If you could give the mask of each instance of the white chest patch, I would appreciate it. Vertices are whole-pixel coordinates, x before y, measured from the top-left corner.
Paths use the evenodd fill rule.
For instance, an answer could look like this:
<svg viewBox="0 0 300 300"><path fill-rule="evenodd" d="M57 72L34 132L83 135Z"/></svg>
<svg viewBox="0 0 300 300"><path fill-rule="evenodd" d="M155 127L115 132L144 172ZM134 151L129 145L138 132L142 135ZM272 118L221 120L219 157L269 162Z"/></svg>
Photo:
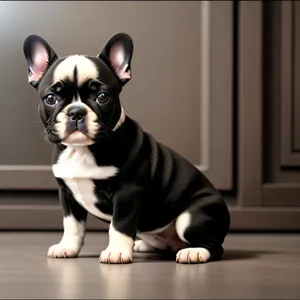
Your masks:
<svg viewBox="0 0 300 300"><path fill-rule="evenodd" d="M98 200L95 194L94 189L94 184L92 180L90 179L64 179L65 184L66 184L71 191L76 201L91 214L107 221L111 221L112 217L111 215L105 214L101 212L99 208L95 206L95 204Z"/></svg>
<svg viewBox="0 0 300 300"><path fill-rule="evenodd" d="M118 173L118 169L113 166L98 166L92 154L89 150L87 146L69 146L61 153L57 163L52 166L53 172L55 177L64 179L85 178L93 179L98 180L102 180L107 179L114 176Z"/></svg>
<svg viewBox="0 0 300 300"><path fill-rule="evenodd" d="M61 154L57 163L52 166L53 172L55 177L63 179L66 184L71 191L76 201L90 213L102 219L110 221L113 216L102 213L95 205L97 198L94 191L94 183L92 179L99 180L104 180L114 176L118 173L118 169L113 166L98 166L95 161L94 157L86 146L75 147L73 146L68 146Z"/></svg>

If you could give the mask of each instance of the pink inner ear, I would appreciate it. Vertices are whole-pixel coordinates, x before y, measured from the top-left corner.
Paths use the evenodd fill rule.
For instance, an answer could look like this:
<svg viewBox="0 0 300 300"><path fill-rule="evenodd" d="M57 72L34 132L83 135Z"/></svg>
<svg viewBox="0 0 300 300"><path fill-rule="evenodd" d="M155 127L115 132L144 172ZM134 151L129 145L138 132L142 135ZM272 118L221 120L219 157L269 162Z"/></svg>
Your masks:
<svg viewBox="0 0 300 300"><path fill-rule="evenodd" d="M41 78L47 67L49 58L46 50L42 45L38 44L36 44L34 49L34 53L32 59L32 63L29 68L32 74L29 78L29 82L33 81L37 81Z"/></svg>
<svg viewBox="0 0 300 300"><path fill-rule="evenodd" d="M125 59L125 55L123 46L121 45L117 45L113 47L112 48L110 52L110 60L116 72L120 79L128 79L131 77L130 72L126 72L126 67L127 69L128 64L124 64Z"/></svg>

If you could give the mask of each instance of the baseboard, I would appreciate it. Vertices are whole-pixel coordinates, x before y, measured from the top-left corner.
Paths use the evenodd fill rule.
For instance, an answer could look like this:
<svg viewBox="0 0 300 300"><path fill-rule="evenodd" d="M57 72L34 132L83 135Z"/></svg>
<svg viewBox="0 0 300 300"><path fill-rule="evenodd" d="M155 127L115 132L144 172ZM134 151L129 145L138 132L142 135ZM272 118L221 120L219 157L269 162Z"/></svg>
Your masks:
<svg viewBox="0 0 300 300"><path fill-rule="evenodd" d="M247 208L237 207L229 207L231 218L231 225L230 230L235 231L300 231L300 207L251 207ZM57 205L0 205L0 230L62 230L62 213L60 207ZM88 216L87 229L90 230L108 230L108 224L99 220L92 216Z"/></svg>

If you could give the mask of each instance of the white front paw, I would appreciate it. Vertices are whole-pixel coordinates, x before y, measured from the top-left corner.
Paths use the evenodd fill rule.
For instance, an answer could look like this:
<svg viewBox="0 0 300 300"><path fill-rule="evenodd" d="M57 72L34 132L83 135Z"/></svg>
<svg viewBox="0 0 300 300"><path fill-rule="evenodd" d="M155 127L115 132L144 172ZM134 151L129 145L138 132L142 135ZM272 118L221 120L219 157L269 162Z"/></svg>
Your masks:
<svg viewBox="0 0 300 300"><path fill-rule="evenodd" d="M99 262L101 263L112 264L116 264L131 263L132 261L132 251L129 250L125 251L121 249L110 249L109 246L106 250L102 251L100 256L99 258Z"/></svg>
<svg viewBox="0 0 300 300"><path fill-rule="evenodd" d="M80 251L81 247L81 245L71 244L69 244L62 242L51 246L48 251L47 255L48 257L57 258L72 258L77 257Z"/></svg>
<svg viewBox="0 0 300 300"><path fill-rule="evenodd" d="M187 264L194 263L198 264L199 263L205 263L209 260L210 256L211 256L209 251L207 249L198 247L200 248L186 248L179 251L178 252L176 256L176 262L179 263Z"/></svg>

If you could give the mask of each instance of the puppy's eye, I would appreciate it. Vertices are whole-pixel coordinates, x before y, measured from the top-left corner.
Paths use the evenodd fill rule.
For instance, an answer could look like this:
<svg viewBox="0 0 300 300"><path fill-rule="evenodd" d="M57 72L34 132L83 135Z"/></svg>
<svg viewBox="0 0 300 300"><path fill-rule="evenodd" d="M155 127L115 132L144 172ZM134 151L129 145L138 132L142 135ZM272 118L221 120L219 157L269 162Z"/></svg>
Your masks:
<svg viewBox="0 0 300 300"><path fill-rule="evenodd" d="M44 99L47 104L51 106L52 106L58 103L58 101L57 96L53 94L48 94L50 95L47 95Z"/></svg>
<svg viewBox="0 0 300 300"><path fill-rule="evenodd" d="M109 95L105 92L103 92L103 91L99 93L96 99L96 102L100 104L102 104L107 103L109 99Z"/></svg>

